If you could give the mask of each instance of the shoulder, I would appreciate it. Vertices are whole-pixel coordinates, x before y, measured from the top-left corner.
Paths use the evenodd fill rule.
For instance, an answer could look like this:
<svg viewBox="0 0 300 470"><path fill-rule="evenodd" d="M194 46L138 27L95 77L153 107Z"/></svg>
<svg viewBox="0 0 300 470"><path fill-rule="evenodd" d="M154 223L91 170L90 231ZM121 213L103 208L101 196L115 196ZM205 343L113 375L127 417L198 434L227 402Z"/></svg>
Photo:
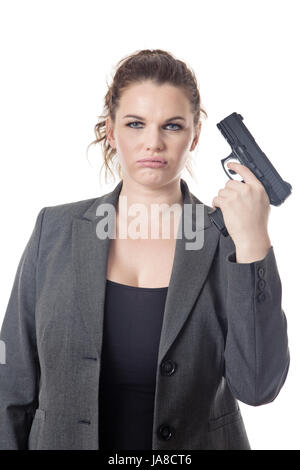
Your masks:
<svg viewBox="0 0 300 470"><path fill-rule="evenodd" d="M84 215L93 205L102 200L102 197L91 198L82 200L43 207L38 213L36 223L36 230L40 233L43 240L53 237L54 240L58 240L62 237L70 236L72 229L74 218L84 218Z"/></svg>
<svg viewBox="0 0 300 470"><path fill-rule="evenodd" d="M72 237L73 223L75 219L80 219L85 220L85 216L91 208L98 204L106 195L92 198L65 203L50 206L46 206L41 209L38 214L35 229L36 227L37 239L39 242L40 250L44 249L47 251L52 249L54 245L66 246L70 241Z"/></svg>
<svg viewBox="0 0 300 470"><path fill-rule="evenodd" d="M92 198L71 202L51 206L47 206L42 209L44 212L47 219L51 218L51 219L55 218L62 219L70 219L74 217L81 217L94 202L102 198L97 197Z"/></svg>
<svg viewBox="0 0 300 470"><path fill-rule="evenodd" d="M67 223L71 222L75 218L79 218L91 220L95 219L96 215L97 208L100 204L108 202L114 204L117 198L120 187L119 183L116 188L109 192L99 196L92 198L71 202L50 206L45 207L39 211L44 213L44 220L47 221L53 222L54 220L61 223Z"/></svg>

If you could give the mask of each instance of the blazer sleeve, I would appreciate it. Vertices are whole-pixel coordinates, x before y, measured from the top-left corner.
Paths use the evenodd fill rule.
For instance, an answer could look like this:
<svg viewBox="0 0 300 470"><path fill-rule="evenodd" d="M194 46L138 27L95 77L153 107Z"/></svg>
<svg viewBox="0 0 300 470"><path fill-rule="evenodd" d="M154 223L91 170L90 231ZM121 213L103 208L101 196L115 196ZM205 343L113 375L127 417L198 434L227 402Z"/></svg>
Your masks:
<svg viewBox="0 0 300 470"><path fill-rule="evenodd" d="M233 394L237 399L249 405L258 406L271 402L276 398L285 382L288 373L290 362L290 353L288 345L287 320L281 305L282 293L282 286L272 245L264 259L250 263L237 263L234 243L231 238L227 243L232 243L231 250L224 258L227 285L226 304L225 308L227 319L227 331L224 355L224 375Z"/></svg>
<svg viewBox="0 0 300 470"><path fill-rule="evenodd" d="M35 320L36 286L36 270L43 217L46 208L42 208L38 214L33 231L25 248L18 265L6 311L2 324L0 336L2 353L0 371L0 449L13 450L27 449L28 443L28 438L33 418L34 411L37 407L38 398L39 364L36 341Z"/></svg>

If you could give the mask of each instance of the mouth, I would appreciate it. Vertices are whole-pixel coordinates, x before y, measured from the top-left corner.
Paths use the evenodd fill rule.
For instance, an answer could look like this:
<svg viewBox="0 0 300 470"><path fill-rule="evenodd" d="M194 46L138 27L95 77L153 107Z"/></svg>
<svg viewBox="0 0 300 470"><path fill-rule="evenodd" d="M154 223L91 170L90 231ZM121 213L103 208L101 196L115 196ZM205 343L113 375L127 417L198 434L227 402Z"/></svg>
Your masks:
<svg viewBox="0 0 300 470"><path fill-rule="evenodd" d="M154 159L149 158L145 158L145 159L138 160L138 162L150 162L163 163L167 163L167 161L165 159L161 158L152 158Z"/></svg>

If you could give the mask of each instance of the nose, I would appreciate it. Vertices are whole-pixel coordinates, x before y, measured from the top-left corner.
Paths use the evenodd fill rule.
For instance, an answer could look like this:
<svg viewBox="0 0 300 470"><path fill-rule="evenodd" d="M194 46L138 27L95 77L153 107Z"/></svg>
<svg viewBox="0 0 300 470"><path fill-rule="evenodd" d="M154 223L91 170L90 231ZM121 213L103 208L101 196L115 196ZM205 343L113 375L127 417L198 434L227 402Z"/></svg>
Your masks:
<svg viewBox="0 0 300 470"><path fill-rule="evenodd" d="M147 150L151 150L152 152L161 150L163 147L163 142L161 138L160 132L156 130L149 130L144 136L145 141Z"/></svg>

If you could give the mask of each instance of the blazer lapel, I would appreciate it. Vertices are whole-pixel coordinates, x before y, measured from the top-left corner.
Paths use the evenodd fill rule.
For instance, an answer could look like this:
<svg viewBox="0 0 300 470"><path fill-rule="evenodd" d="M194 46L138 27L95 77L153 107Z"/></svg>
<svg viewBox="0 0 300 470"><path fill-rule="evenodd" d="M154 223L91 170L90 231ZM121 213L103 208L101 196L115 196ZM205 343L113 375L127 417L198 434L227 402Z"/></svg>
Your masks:
<svg viewBox="0 0 300 470"><path fill-rule="evenodd" d="M184 204L178 231L182 234L176 241L175 253L169 286L166 300L158 354L158 364L163 359L179 333L192 309L207 277L220 236L219 230L215 229L208 216L209 207L203 204L203 219L196 221L196 204L202 205L201 201L191 194L185 181L181 179L180 181ZM73 217L72 232L72 250L74 290L77 305L89 335L100 357L102 344L106 282L106 276L110 237L101 239L97 236L96 229L101 217L96 212L100 204L111 204L116 208L123 181L121 180L113 191L96 199L81 217L77 216ZM192 230L203 237L203 246L199 249L187 249L187 244L194 244L193 239L186 238L184 214L188 203L192 209ZM108 234L112 233L115 226L111 226Z"/></svg>

